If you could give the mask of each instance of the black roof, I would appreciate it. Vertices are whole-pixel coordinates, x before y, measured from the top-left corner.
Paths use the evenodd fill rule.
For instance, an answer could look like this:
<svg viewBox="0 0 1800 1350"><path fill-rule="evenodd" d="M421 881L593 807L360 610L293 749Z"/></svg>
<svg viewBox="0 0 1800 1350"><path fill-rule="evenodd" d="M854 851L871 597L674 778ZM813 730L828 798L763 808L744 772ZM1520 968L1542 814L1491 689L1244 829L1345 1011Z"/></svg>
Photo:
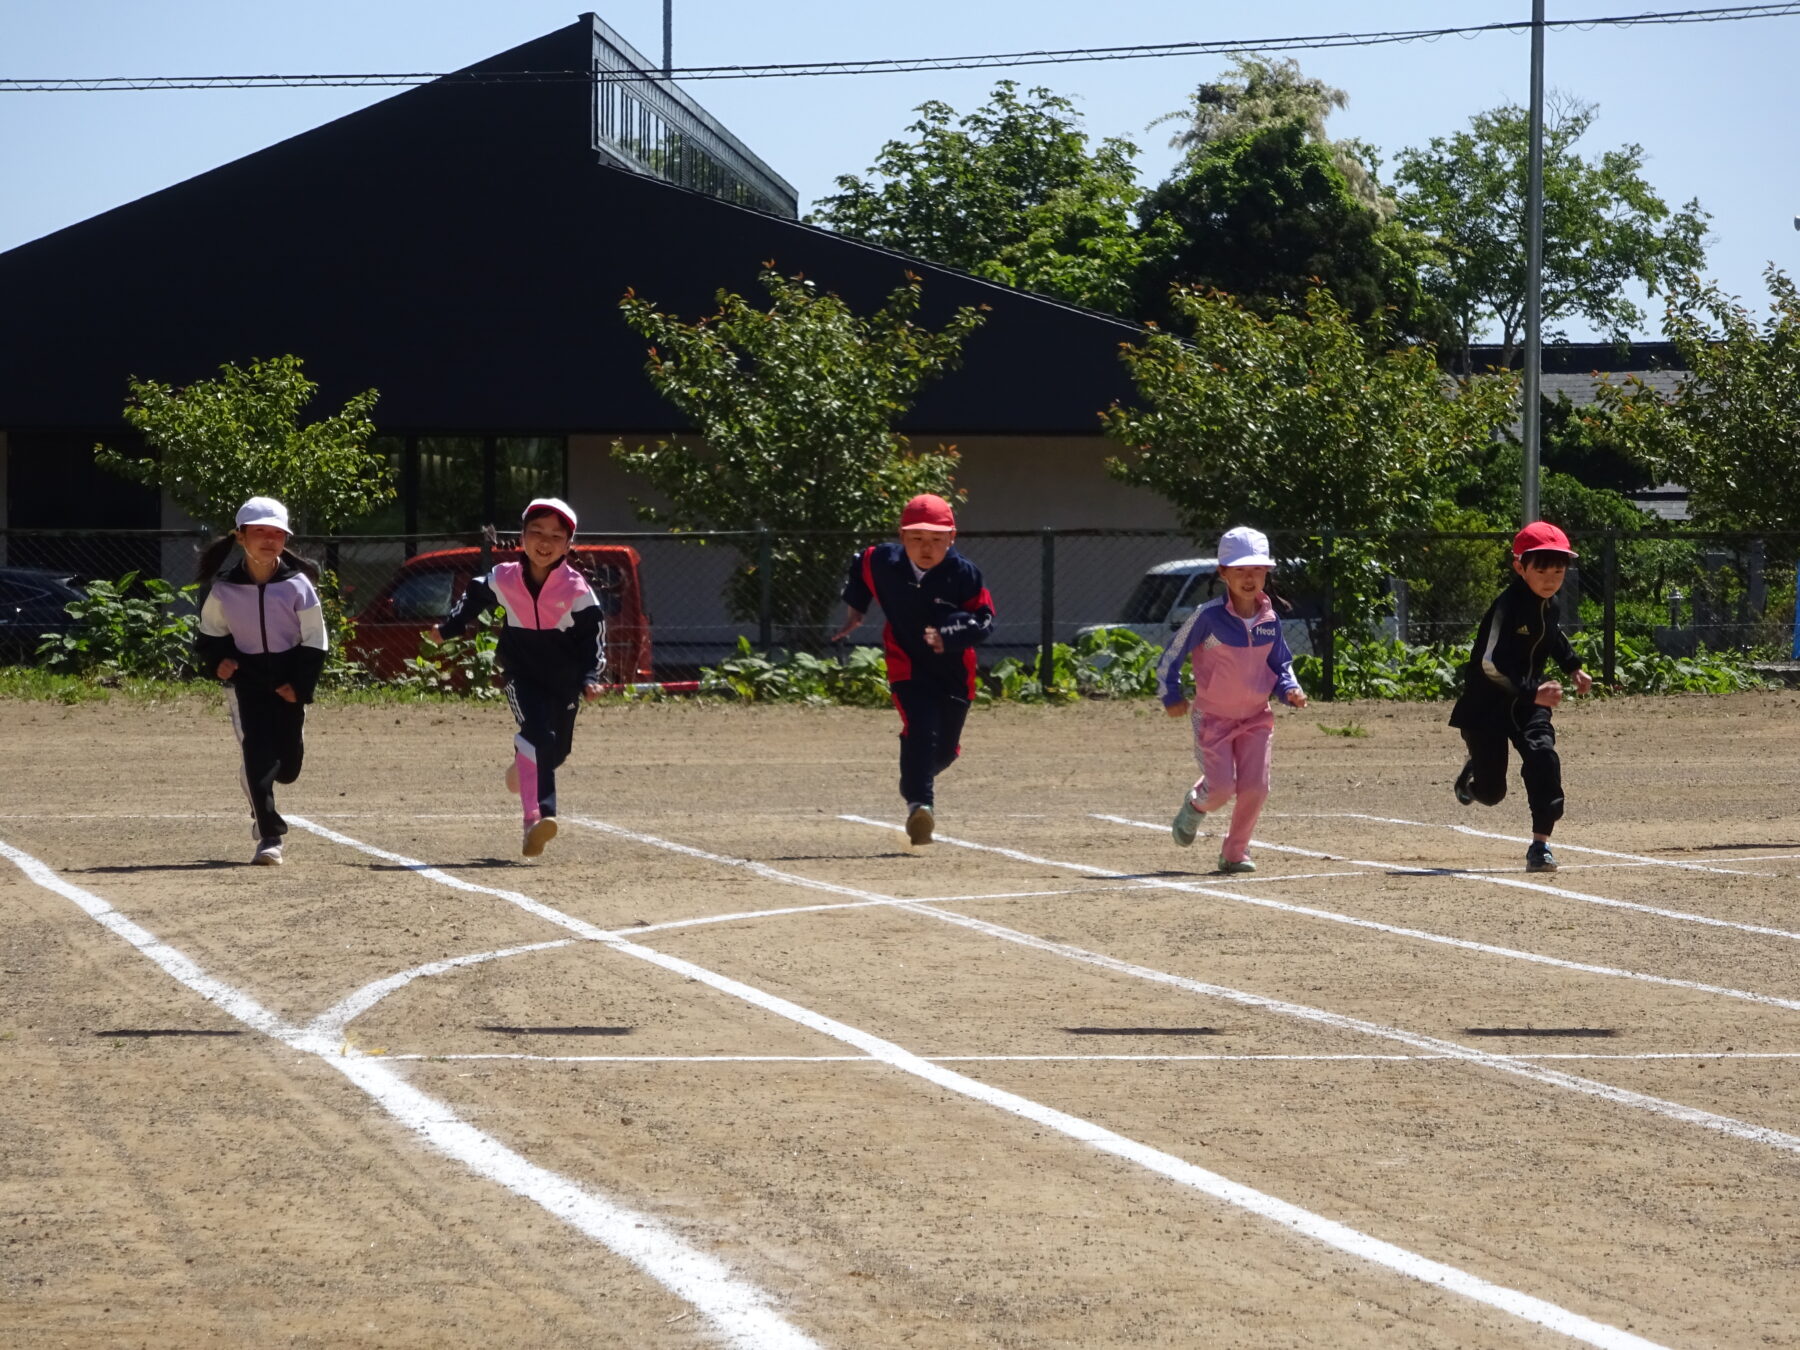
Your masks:
<svg viewBox="0 0 1800 1350"><path fill-rule="evenodd" d="M1131 325L604 165L594 148L592 90L588 82L477 83L449 80L425 85L0 255L0 429L102 428L117 425L129 374L178 384L213 375L220 363L293 352L322 385L321 407L371 385L382 393L375 417L383 431L665 432L681 422L643 376L644 342L621 321L616 304L627 287L687 319L712 312L720 287L755 296L761 263L804 274L867 311L913 271L924 279L923 322L940 325L957 305L991 305L988 323L965 344L965 366L928 389L904 426L916 433L1094 433L1097 411L1131 394L1117 347L1140 333ZM588 70L593 32L585 19L468 69Z"/></svg>

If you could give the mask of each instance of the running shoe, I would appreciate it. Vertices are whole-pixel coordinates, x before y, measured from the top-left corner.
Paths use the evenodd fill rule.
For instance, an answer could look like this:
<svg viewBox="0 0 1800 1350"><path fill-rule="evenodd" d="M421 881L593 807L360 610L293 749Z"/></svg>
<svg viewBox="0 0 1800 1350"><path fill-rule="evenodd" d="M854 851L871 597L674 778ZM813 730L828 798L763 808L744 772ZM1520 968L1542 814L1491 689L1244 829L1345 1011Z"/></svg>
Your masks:
<svg viewBox="0 0 1800 1350"><path fill-rule="evenodd" d="M1183 803L1171 826L1172 838L1181 847L1191 846L1195 840L1200 822L1204 817L1204 813L1195 806L1191 794L1184 795Z"/></svg>
<svg viewBox="0 0 1800 1350"><path fill-rule="evenodd" d="M279 866L284 862L282 840L278 837L264 837L259 839L252 861L252 865L269 866Z"/></svg>
<svg viewBox="0 0 1800 1350"><path fill-rule="evenodd" d="M1557 860L1546 842L1534 841L1528 849L1526 857L1526 872L1552 872L1558 869Z"/></svg>
<svg viewBox="0 0 1800 1350"><path fill-rule="evenodd" d="M1248 857L1234 861L1226 859L1222 854L1218 862L1218 871L1225 874L1252 873L1257 870L1255 863Z"/></svg>
<svg viewBox="0 0 1800 1350"><path fill-rule="evenodd" d="M1474 800L1472 785L1474 767L1472 763L1466 763L1462 770L1458 774L1453 787L1455 798L1462 806L1469 806Z"/></svg>
<svg viewBox="0 0 1800 1350"><path fill-rule="evenodd" d="M932 806L920 803L912 806L905 823L905 829L910 843L915 847L929 844L933 841L934 820Z"/></svg>
<svg viewBox="0 0 1800 1350"><path fill-rule="evenodd" d="M525 825L523 836L522 855L526 857L538 857L543 853L546 843L555 837L558 831L557 820L553 817L544 817Z"/></svg>

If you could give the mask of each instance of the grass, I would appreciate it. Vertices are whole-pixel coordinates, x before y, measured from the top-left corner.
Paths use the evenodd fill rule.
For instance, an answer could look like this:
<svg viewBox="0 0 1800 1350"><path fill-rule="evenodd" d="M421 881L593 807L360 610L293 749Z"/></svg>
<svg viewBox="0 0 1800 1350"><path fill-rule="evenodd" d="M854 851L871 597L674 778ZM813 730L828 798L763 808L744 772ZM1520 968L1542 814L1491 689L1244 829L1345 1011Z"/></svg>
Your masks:
<svg viewBox="0 0 1800 1350"><path fill-rule="evenodd" d="M1348 738L1366 738L1371 735L1370 731L1355 719L1351 719L1344 725L1335 727L1323 724L1319 724L1320 731L1327 735Z"/></svg>
<svg viewBox="0 0 1800 1350"><path fill-rule="evenodd" d="M0 698L31 702L49 702L67 705L109 701L116 697L132 702L153 703L195 699L214 705L222 698L220 685L204 680L174 681L98 675L73 675L52 672L33 666L0 666ZM317 703L327 706L366 705L467 704L469 700L453 695L417 692L388 685L373 685L359 689L319 689Z"/></svg>

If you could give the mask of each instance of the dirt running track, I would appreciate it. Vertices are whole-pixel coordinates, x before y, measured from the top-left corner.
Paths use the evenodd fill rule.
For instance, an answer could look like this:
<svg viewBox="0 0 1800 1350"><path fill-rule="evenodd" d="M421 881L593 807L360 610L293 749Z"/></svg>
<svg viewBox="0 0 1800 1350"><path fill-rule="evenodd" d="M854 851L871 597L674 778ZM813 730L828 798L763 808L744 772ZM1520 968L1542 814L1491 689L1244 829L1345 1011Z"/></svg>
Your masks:
<svg viewBox="0 0 1800 1350"><path fill-rule="evenodd" d="M834 710L619 706L584 713L563 794L564 830L540 863L521 863L501 772L511 727L502 709L315 709L305 778L282 798L297 825L282 869L256 869L225 716L200 697L166 706L0 704L0 1345L35 1346L1218 1347L1800 1346L1800 698L1774 694L1585 705L1559 716L1571 802L1555 877L1523 873L1523 801L1465 813L1449 796L1456 747L1439 708L1321 707L1279 716L1275 788L1248 879L1213 876L1217 837L1178 851L1163 828L1191 772L1184 729L1145 705L978 712L939 800L942 841L914 855L896 831L892 715Z"/></svg>

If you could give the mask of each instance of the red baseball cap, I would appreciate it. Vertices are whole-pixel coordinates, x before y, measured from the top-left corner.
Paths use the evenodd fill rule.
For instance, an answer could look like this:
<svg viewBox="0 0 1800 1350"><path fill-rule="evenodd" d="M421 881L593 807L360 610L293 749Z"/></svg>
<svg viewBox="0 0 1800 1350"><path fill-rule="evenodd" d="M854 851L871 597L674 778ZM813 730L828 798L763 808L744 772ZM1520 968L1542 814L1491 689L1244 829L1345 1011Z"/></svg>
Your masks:
<svg viewBox="0 0 1800 1350"><path fill-rule="evenodd" d="M899 528L904 531L910 529L953 532L957 528L951 506L945 499L933 494L920 494L908 501L902 510Z"/></svg>
<svg viewBox="0 0 1800 1350"><path fill-rule="evenodd" d="M1522 528L1514 538L1512 548L1513 555L1516 559L1532 551L1553 551L1565 554L1571 558L1579 556L1571 546L1569 539L1562 529L1545 521L1535 521Z"/></svg>

